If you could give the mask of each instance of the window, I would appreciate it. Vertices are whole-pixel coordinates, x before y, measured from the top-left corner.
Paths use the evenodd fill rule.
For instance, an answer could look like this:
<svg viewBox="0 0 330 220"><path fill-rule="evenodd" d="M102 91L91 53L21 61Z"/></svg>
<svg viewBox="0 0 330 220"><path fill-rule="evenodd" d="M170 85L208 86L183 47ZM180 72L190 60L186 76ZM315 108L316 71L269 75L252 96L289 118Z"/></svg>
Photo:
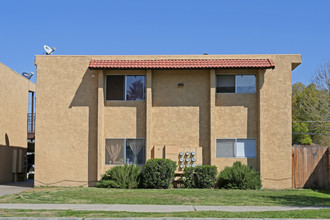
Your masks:
<svg viewBox="0 0 330 220"><path fill-rule="evenodd" d="M216 157L234 157L235 154L234 153L235 139L218 139L216 145Z"/></svg>
<svg viewBox="0 0 330 220"><path fill-rule="evenodd" d="M125 94L125 76L115 75L107 75L106 84L106 99L109 100L124 100Z"/></svg>
<svg viewBox="0 0 330 220"><path fill-rule="evenodd" d="M216 157L219 158L256 158L256 140L254 139L217 139L216 142Z"/></svg>
<svg viewBox="0 0 330 220"><path fill-rule="evenodd" d="M235 76L233 75L218 75L217 78L217 93L235 93Z"/></svg>
<svg viewBox="0 0 330 220"><path fill-rule="evenodd" d="M125 144L125 140L123 139L108 139L106 140L105 151L105 164L109 164L120 165L124 164L124 158Z"/></svg>
<svg viewBox="0 0 330 220"><path fill-rule="evenodd" d="M105 164L119 165L128 164L135 164L139 165L145 163L145 140L143 139L106 139L105 152Z"/></svg>
<svg viewBox="0 0 330 220"><path fill-rule="evenodd" d="M217 75L217 87L216 92L219 93L256 93L256 76L254 75Z"/></svg>
<svg viewBox="0 0 330 220"><path fill-rule="evenodd" d="M137 100L135 101L141 100L145 100L145 76L135 75L107 75L106 78L106 100L122 100L126 101Z"/></svg>
<svg viewBox="0 0 330 220"><path fill-rule="evenodd" d="M236 146L236 157L249 158L255 158L256 156L256 140L254 139L237 139Z"/></svg>
<svg viewBox="0 0 330 220"><path fill-rule="evenodd" d="M236 75L236 93L256 93L256 76L254 75Z"/></svg>

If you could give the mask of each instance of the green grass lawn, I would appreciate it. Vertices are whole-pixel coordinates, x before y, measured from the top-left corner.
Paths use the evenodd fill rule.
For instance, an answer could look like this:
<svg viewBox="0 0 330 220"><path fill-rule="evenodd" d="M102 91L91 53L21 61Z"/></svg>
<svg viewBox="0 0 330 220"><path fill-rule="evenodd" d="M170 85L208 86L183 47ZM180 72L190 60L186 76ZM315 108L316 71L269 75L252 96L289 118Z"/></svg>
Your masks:
<svg viewBox="0 0 330 220"><path fill-rule="evenodd" d="M246 205L251 206L330 206L330 191L315 191L306 189L278 190L230 190L208 189L169 189L165 190L155 189L133 189L129 190L123 189L107 189L90 187L88 188L78 187L74 188L58 187L50 188L39 187L19 194L0 196L0 203L50 203L91 204L148 204L171 205L207 205L228 206L233 205L238 206L242 206Z"/></svg>
<svg viewBox="0 0 330 220"><path fill-rule="evenodd" d="M91 218L112 217L116 218L123 217L139 217L143 218L150 217L182 217L191 218L195 217L204 218L321 218L325 219L330 218L330 209L316 210L283 211L257 212L246 212L242 213L234 212L207 211L184 212L174 213L142 213L120 212L93 211L84 211L62 210L20 210L4 209L0 211L0 217L78 217Z"/></svg>

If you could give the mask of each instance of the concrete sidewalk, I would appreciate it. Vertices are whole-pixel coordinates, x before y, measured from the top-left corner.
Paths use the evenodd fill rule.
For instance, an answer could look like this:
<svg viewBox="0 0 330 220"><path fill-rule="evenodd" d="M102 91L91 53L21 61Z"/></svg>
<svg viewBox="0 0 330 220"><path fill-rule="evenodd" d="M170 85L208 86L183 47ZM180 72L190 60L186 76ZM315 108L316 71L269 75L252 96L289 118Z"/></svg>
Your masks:
<svg viewBox="0 0 330 220"><path fill-rule="evenodd" d="M6 183L0 184L0 196L2 196L8 194L14 194L22 192L33 188L34 183L33 180L25 180L27 181L16 182Z"/></svg>
<svg viewBox="0 0 330 220"><path fill-rule="evenodd" d="M86 210L91 211L110 211L133 212L151 212L155 213L176 212L204 211L216 211L239 212L264 211L281 211L300 210L323 209L330 209L330 207L315 207L287 206L203 206L181 205L138 205L116 204L56 204L16 204L12 203L10 204L0 204L0 209L29 209L38 210L42 209L53 210L77 210L82 211Z"/></svg>
<svg viewBox="0 0 330 220"><path fill-rule="evenodd" d="M164 219L163 217L157 218L137 218L133 217L115 218L88 218L68 217L62 217L64 218L58 217L0 217L0 220L36 220L34 219L41 220L118 220L116 219L125 220L141 220L145 219L152 220L185 220L189 219L198 220L206 220L204 219L211 220L292 220L292 217L291 219L269 218L175 218L177 217L169 218L165 217ZM301 220L316 220L314 219L298 219ZM317 219L320 220L327 220L325 219Z"/></svg>

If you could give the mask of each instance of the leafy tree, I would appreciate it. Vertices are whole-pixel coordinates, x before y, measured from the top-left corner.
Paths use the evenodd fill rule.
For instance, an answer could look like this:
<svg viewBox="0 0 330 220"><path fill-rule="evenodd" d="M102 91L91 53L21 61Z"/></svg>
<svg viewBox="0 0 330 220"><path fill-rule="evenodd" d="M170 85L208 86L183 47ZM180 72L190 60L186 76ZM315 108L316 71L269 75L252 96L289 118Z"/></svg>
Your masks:
<svg viewBox="0 0 330 220"><path fill-rule="evenodd" d="M294 121L298 121L306 119L301 108L303 99L303 92L305 89L305 85L300 82L296 82L292 87L292 120Z"/></svg>
<svg viewBox="0 0 330 220"><path fill-rule="evenodd" d="M310 135L306 134L309 133L308 127L307 123L300 123L294 122L293 125L292 130L294 134L293 135L292 140L292 144L297 144L310 145L312 144L312 140L310 136Z"/></svg>
<svg viewBox="0 0 330 220"><path fill-rule="evenodd" d="M329 85L330 79L329 75L330 71L330 64L329 62L325 65L321 66L314 76L310 84L306 86L301 83L295 83L292 88L292 117L293 121L301 121L297 124L293 123L293 143L310 144L310 137L313 143L328 146L330 145L330 141L328 133L330 125L330 107L329 103L330 99L329 90L330 86Z"/></svg>
<svg viewBox="0 0 330 220"><path fill-rule="evenodd" d="M320 122L312 124L310 129L313 129L316 134L312 136L314 142L326 146L330 146L330 137L328 132L330 127L330 93L329 95L330 89L330 61L328 61L317 70L312 80L312 84L315 85L315 89L318 91L317 96L318 104L314 107L315 111L313 113L313 108L306 107L306 111L309 111L311 120Z"/></svg>
<svg viewBox="0 0 330 220"><path fill-rule="evenodd" d="M292 86L292 120L295 121L306 121L308 117L307 116L305 112L303 110L303 106L305 101L305 97L306 89L305 85L300 82L296 83ZM307 124L306 123L294 122L292 126L292 144L311 144L312 140L309 134L309 129Z"/></svg>

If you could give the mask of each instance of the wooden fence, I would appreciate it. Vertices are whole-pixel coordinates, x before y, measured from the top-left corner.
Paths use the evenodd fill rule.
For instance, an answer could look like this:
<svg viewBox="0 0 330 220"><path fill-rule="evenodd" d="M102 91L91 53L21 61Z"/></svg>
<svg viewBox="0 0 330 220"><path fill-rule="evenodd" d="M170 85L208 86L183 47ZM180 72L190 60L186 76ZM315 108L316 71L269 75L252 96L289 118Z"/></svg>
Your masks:
<svg viewBox="0 0 330 220"><path fill-rule="evenodd" d="M330 147L311 146L301 145L294 145L292 151L292 180L293 188L309 188L330 189Z"/></svg>

